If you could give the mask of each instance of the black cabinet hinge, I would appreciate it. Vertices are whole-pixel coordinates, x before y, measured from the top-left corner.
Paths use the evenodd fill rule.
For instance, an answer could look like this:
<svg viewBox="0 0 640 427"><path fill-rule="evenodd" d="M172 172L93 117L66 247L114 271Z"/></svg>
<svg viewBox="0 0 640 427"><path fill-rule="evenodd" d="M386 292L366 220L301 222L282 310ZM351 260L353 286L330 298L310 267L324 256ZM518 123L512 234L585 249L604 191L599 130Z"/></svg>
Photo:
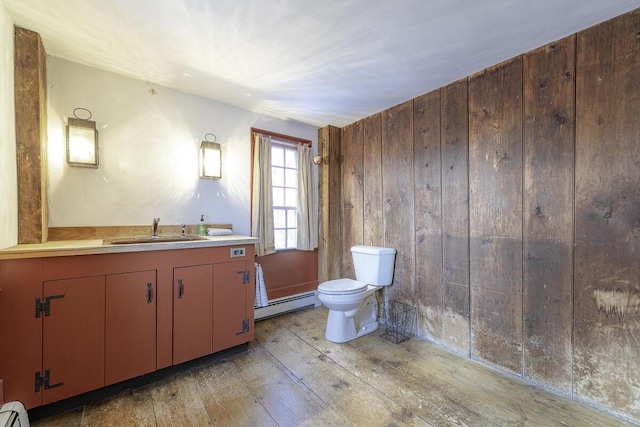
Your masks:
<svg viewBox="0 0 640 427"><path fill-rule="evenodd" d="M241 331L236 333L236 336L244 334L248 332L250 327L249 319L246 319L242 320L242 329Z"/></svg>
<svg viewBox="0 0 640 427"><path fill-rule="evenodd" d="M40 371L36 371L35 376L35 392L39 392L42 387L45 390L56 387L62 386L65 382L54 383L56 384L50 384L50 370L46 368L44 376Z"/></svg>
<svg viewBox="0 0 640 427"><path fill-rule="evenodd" d="M65 296L63 293L58 295L53 295L45 297L45 301L43 303L40 297L36 297L35 308L35 317L39 319L44 311L44 316L50 316L50 304L51 300L56 299L64 298Z"/></svg>
<svg viewBox="0 0 640 427"><path fill-rule="evenodd" d="M152 303L153 293L153 287L151 282L147 283L147 303L150 304Z"/></svg>
<svg viewBox="0 0 640 427"><path fill-rule="evenodd" d="M42 302L40 297L38 297L36 298L35 307L35 316L36 318L40 318L41 317L41 313L45 310L45 303ZM35 374L39 374L38 372Z"/></svg>

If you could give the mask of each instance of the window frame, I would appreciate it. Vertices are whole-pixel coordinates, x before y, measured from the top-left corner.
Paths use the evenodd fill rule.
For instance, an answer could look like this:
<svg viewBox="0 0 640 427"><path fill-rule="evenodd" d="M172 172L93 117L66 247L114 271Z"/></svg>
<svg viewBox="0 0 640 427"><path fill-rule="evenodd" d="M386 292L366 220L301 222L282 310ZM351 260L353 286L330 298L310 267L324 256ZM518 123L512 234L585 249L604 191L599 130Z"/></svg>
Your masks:
<svg viewBox="0 0 640 427"><path fill-rule="evenodd" d="M295 241L297 242L297 217L295 221L295 227L290 226L290 214L297 215L297 200L292 207L289 201L289 190L294 190L297 199L297 183L298 179L297 154L297 145L283 140L272 138L271 142L272 146L272 162L271 166L273 175L274 169L281 169L283 174L282 179L282 185L277 185L272 182L272 190L274 193L274 204L273 208L274 219L276 216L276 211L282 211L284 214L284 227L277 227L274 222L274 233L284 230L284 235L285 247L278 247L276 242L276 251L296 249L297 243L292 246L289 246L291 236L290 233L295 229ZM273 148L283 150L282 166L274 164ZM295 187L288 185L287 171L295 170ZM287 165L287 152L294 154L296 161L295 168ZM275 205L275 195L276 189L282 189L282 205Z"/></svg>
<svg viewBox="0 0 640 427"><path fill-rule="evenodd" d="M250 131L251 151L251 191L253 191L253 175L254 159L255 137L256 134L260 134L271 137L273 144L291 147L297 150L297 146L301 144L305 144L312 147L312 141L305 139L278 133L252 127ZM297 250L295 246L291 248L276 248L276 253ZM296 208L292 208L295 213L297 210L297 205ZM252 205L250 212L253 212ZM296 224L296 234L297 232L297 222ZM297 172L297 164L296 166L296 174ZM276 208L274 204L274 212ZM274 224L274 226L274 232L276 229Z"/></svg>

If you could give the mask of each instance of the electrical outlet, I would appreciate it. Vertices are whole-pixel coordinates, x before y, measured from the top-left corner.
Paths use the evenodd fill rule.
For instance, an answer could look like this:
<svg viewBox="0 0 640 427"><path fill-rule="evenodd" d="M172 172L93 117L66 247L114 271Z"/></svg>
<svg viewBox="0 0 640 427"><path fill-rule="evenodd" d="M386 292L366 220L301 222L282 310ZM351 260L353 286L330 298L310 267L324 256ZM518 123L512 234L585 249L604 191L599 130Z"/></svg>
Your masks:
<svg viewBox="0 0 640 427"><path fill-rule="evenodd" d="M245 255L245 248L233 248L232 246L231 250L230 257L244 257Z"/></svg>

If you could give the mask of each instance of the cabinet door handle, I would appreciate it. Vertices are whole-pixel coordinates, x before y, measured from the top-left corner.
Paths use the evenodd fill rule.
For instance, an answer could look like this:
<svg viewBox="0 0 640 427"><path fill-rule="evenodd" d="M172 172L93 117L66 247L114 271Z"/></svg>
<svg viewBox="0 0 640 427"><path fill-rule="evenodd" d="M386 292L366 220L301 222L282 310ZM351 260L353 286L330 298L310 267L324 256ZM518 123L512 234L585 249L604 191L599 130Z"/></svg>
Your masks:
<svg viewBox="0 0 640 427"><path fill-rule="evenodd" d="M147 283L147 303L150 304L152 303L152 298L153 294L152 283L148 282L150 283Z"/></svg>
<svg viewBox="0 0 640 427"><path fill-rule="evenodd" d="M178 279L178 298L181 299L184 291L184 287L182 279Z"/></svg>
<svg viewBox="0 0 640 427"><path fill-rule="evenodd" d="M236 274L242 274L243 278L243 280L242 284L248 284L250 281L250 271L248 270L239 270L241 271L237 271Z"/></svg>

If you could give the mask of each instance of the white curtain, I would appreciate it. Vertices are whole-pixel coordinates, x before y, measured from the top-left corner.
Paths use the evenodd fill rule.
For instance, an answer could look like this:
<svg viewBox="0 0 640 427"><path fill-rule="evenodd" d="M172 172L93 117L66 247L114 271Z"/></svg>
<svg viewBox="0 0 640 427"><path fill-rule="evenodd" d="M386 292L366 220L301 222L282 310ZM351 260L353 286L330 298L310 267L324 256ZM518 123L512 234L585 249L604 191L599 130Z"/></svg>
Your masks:
<svg viewBox="0 0 640 427"><path fill-rule="evenodd" d="M276 252L275 247L272 190L271 157L271 138L260 134L255 134L253 179L252 206L252 236L257 237L259 241L256 246L256 255L261 256Z"/></svg>
<svg viewBox="0 0 640 427"><path fill-rule="evenodd" d="M302 250L314 250L318 245L318 233L315 225L317 222L317 212L315 208L313 195L312 148L305 144L298 144L298 183L297 206L297 249Z"/></svg>

